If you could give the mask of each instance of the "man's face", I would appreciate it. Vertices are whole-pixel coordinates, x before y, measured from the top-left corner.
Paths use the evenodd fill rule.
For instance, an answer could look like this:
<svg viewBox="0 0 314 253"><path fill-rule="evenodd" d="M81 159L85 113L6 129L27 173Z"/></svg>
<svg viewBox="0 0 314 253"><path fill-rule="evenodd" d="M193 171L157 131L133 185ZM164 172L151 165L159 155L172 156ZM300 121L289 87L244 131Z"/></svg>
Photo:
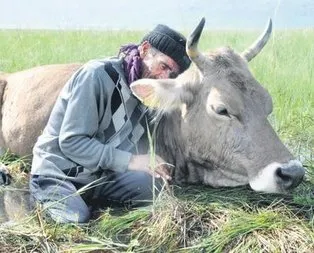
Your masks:
<svg viewBox="0 0 314 253"><path fill-rule="evenodd" d="M142 78L162 79L167 78L175 78L179 73L179 67L178 65L173 59L154 48L147 42L144 42L140 47L140 55L142 59Z"/></svg>

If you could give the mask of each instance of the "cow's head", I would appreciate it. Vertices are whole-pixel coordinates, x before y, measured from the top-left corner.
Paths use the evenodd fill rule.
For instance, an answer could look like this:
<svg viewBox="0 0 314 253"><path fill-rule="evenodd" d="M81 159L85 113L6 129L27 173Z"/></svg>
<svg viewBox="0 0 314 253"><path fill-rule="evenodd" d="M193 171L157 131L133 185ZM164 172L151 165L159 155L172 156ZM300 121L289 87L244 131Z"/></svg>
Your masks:
<svg viewBox="0 0 314 253"><path fill-rule="evenodd" d="M295 187L301 182L304 175L304 169L299 161L295 160L291 154L280 140L267 119L273 108L271 96L256 80L252 75L246 63L257 55L266 43L271 33L271 20L262 36L244 53L238 54L229 48L219 49L208 55L204 55L198 51L197 46L205 22L203 18L200 23L190 36L187 43L187 52L193 64L187 71L176 78L159 80L147 79L138 80L131 85L132 92L145 104L159 109L164 113L170 113L175 110L180 110L182 117L180 129L187 150L186 155L196 157L206 163L212 165L204 173L202 181L206 184L214 186L233 186L249 184L253 190L267 192L282 192Z"/></svg>

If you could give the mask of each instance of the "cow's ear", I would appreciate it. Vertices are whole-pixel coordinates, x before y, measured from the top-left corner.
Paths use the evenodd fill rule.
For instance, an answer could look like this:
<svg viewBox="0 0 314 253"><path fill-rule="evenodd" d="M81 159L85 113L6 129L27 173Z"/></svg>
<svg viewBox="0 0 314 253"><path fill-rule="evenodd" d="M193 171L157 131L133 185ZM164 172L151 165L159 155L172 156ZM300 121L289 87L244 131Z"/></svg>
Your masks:
<svg viewBox="0 0 314 253"><path fill-rule="evenodd" d="M182 101L181 103L180 95L182 91L182 87L177 83L175 79L141 79L131 83L130 87L134 95L145 105L152 108L159 109L167 111L170 111L177 108L180 108Z"/></svg>

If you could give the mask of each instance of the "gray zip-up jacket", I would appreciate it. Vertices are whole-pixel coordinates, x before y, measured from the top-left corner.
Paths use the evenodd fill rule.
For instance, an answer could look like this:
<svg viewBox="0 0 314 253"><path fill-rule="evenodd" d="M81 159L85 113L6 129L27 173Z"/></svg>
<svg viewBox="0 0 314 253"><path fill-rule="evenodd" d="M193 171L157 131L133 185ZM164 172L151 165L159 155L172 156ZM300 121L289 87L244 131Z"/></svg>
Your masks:
<svg viewBox="0 0 314 253"><path fill-rule="evenodd" d="M51 113L49 120L42 134L38 139L33 150L32 175L43 175L49 177L66 178L81 183L89 183L97 178L96 174L107 169L122 172L126 170L131 156L136 150L136 145L146 130L145 121L145 114L146 108L132 95L125 78L121 59L112 58L105 60L96 60L88 62L75 73L62 90ZM71 168L79 167L81 169L75 171L75 176Z"/></svg>

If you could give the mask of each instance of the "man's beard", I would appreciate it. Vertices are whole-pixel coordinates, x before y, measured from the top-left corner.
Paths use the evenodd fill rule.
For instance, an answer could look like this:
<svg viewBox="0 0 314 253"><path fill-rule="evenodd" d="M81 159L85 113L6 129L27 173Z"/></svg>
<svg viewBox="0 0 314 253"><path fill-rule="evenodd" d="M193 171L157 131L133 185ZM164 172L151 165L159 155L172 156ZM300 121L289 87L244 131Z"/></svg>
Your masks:
<svg viewBox="0 0 314 253"><path fill-rule="evenodd" d="M151 72L145 63L143 61L142 66L142 78L157 79L157 76L152 74Z"/></svg>

